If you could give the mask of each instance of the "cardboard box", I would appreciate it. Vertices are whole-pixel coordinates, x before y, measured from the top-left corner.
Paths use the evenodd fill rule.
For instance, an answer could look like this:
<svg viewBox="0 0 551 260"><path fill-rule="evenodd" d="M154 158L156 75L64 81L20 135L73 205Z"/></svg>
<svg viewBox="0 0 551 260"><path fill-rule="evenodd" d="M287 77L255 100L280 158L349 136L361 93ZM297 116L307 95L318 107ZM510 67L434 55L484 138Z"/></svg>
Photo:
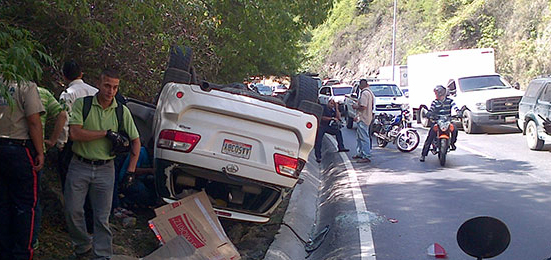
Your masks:
<svg viewBox="0 0 551 260"><path fill-rule="evenodd" d="M181 236L187 240L197 251L200 255L204 256L208 259L225 260L237 260L241 258L234 246L228 238L223 229L205 192L199 192L184 198L177 202L160 207L155 210L157 217L149 221L150 227L155 233L158 239L165 245L175 238Z"/></svg>

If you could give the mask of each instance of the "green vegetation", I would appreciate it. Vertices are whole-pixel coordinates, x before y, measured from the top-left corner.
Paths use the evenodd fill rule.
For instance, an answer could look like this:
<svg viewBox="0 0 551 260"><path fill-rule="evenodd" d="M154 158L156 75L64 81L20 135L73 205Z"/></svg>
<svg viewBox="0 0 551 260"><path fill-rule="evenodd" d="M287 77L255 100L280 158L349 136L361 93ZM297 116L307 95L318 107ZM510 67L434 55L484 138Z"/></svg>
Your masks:
<svg viewBox="0 0 551 260"><path fill-rule="evenodd" d="M19 30L27 30L53 59L54 63L60 65L65 59L75 59L85 71L85 80L93 84L102 69L108 66L117 68L122 74L121 90L127 95L151 102L158 89L166 63L170 46L175 44L191 46L194 51L194 64L200 78L219 83L242 80L249 75L266 74L282 75L296 73L303 61L300 41L303 37L306 28L316 26L325 20L326 14L333 4L331 0L301 1L227 0L149 0L137 1L43 0L25 1L5 0L0 3L0 22ZM56 92L61 89L57 82L61 81L60 72L54 69L45 74L40 84Z"/></svg>
<svg viewBox="0 0 551 260"><path fill-rule="evenodd" d="M34 40L26 30L14 28L6 24L0 22L0 80L0 98L5 98L11 107L13 104L13 99L8 93L6 82L14 82L35 81L40 79L43 71L41 61L48 65L53 64L51 57L44 53L42 45Z"/></svg>
<svg viewBox="0 0 551 260"><path fill-rule="evenodd" d="M409 55L428 52L455 49L493 47L496 51L496 69L513 82L520 82L524 88L529 80L540 75L551 74L551 3L547 0L513 0L509 1L491 0L407 0L398 2L397 46L396 51L397 63L405 64ZM308 53L312 58L309 69L319 71L328 76L338 76L352 78L373 74L379 66L390 65L393 0L354 1L346 0L337 0L326 22L312 31L313 41L308 44ZM354 16L350 16L354 7L357 11ZM341 15L345 9L348 15Z"/></svg>

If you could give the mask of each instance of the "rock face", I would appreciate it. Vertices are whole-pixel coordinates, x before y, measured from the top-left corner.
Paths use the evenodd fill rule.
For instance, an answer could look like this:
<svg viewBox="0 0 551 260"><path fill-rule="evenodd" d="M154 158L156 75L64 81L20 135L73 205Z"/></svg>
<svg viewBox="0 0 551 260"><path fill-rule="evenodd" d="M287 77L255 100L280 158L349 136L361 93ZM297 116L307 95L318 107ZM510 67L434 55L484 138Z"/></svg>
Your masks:
<svg viewBox="0 0 551 260"><path fill-rule="evenodd" d="M496 50L496 69L512 83L520 82L523 89L530 80L540 75L551 74L551 3L546 0L513 0L509 1L493 0L442 1L434 0L415 0L406 2L398 1L396 47L396 64L406 64L408 55L436 51L470 48L491 47ZM323 76L348 80L375 75L379 67L391 65L392 45L392 20L393 1L362 1L338 0L327 22L333 22L345 19L352 13L356 14L347 24L336 29L325 23L313 31L312 41L309 46L309 55L316 58L311 62L311 70L319 72ZM356 7L356 2L364 4L361 14Z"/></svg>

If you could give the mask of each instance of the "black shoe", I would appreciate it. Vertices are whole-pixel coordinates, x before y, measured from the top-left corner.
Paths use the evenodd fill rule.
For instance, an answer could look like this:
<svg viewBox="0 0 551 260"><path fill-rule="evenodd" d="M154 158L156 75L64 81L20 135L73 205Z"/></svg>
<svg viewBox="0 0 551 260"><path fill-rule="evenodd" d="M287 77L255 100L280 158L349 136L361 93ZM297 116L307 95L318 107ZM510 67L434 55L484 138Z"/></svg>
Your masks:
<svg viewBox="0 0 551 260"><path fill-rule="evenodd" d="M320 158L316 158L316 162L319 163L321 163L321 159Z"/></svg>
<svg viewBox="0 0 551 260"><path fill-rule="evenodd" d="M348 152L351 150L344 148L340 149L339 148L338 152Z"/></svg>
<svg viewBox="0 0 551 260"><path fill-rule="evenodd" d="M455 144L451 144L450 147L450 151L453 151L457 149L456 145Z"/></svg>
<svg viewBox="0 0 551 260"><path fill-rule="evenodd" d="M419 161L424 162L425 160L425 156L423 155L421 155L419 159Z"/></svg>

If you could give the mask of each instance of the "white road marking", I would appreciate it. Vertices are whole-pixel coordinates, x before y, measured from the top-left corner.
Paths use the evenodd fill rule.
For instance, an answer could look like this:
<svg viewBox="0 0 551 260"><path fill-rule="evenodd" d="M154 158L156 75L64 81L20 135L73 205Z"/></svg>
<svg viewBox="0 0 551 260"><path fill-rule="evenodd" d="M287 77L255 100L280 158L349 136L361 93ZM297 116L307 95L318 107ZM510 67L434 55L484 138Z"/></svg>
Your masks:
<svg viewBox="0 0 551 260"><path fill-rule="evenodd" d="M461 145L456 145L457 147L458 148L479 156L489 159L493 159L496 160L498 159L494 157L483 152L478 151L474 149Z"/></svg>
<svg viewBox="0 0 551 260"><path fill-rule="evenodd" d="M349 180L351 190L353 194L353 197L356 209L356 213L358 220L358 227L360 242L360 255L362 260L376 260L375 251L369 216L366 205L363 194L361 190L356 171L346 153L339 153L345 165ZM329 139L336 147L337 145L336 139L329 135Z"/></svg>

